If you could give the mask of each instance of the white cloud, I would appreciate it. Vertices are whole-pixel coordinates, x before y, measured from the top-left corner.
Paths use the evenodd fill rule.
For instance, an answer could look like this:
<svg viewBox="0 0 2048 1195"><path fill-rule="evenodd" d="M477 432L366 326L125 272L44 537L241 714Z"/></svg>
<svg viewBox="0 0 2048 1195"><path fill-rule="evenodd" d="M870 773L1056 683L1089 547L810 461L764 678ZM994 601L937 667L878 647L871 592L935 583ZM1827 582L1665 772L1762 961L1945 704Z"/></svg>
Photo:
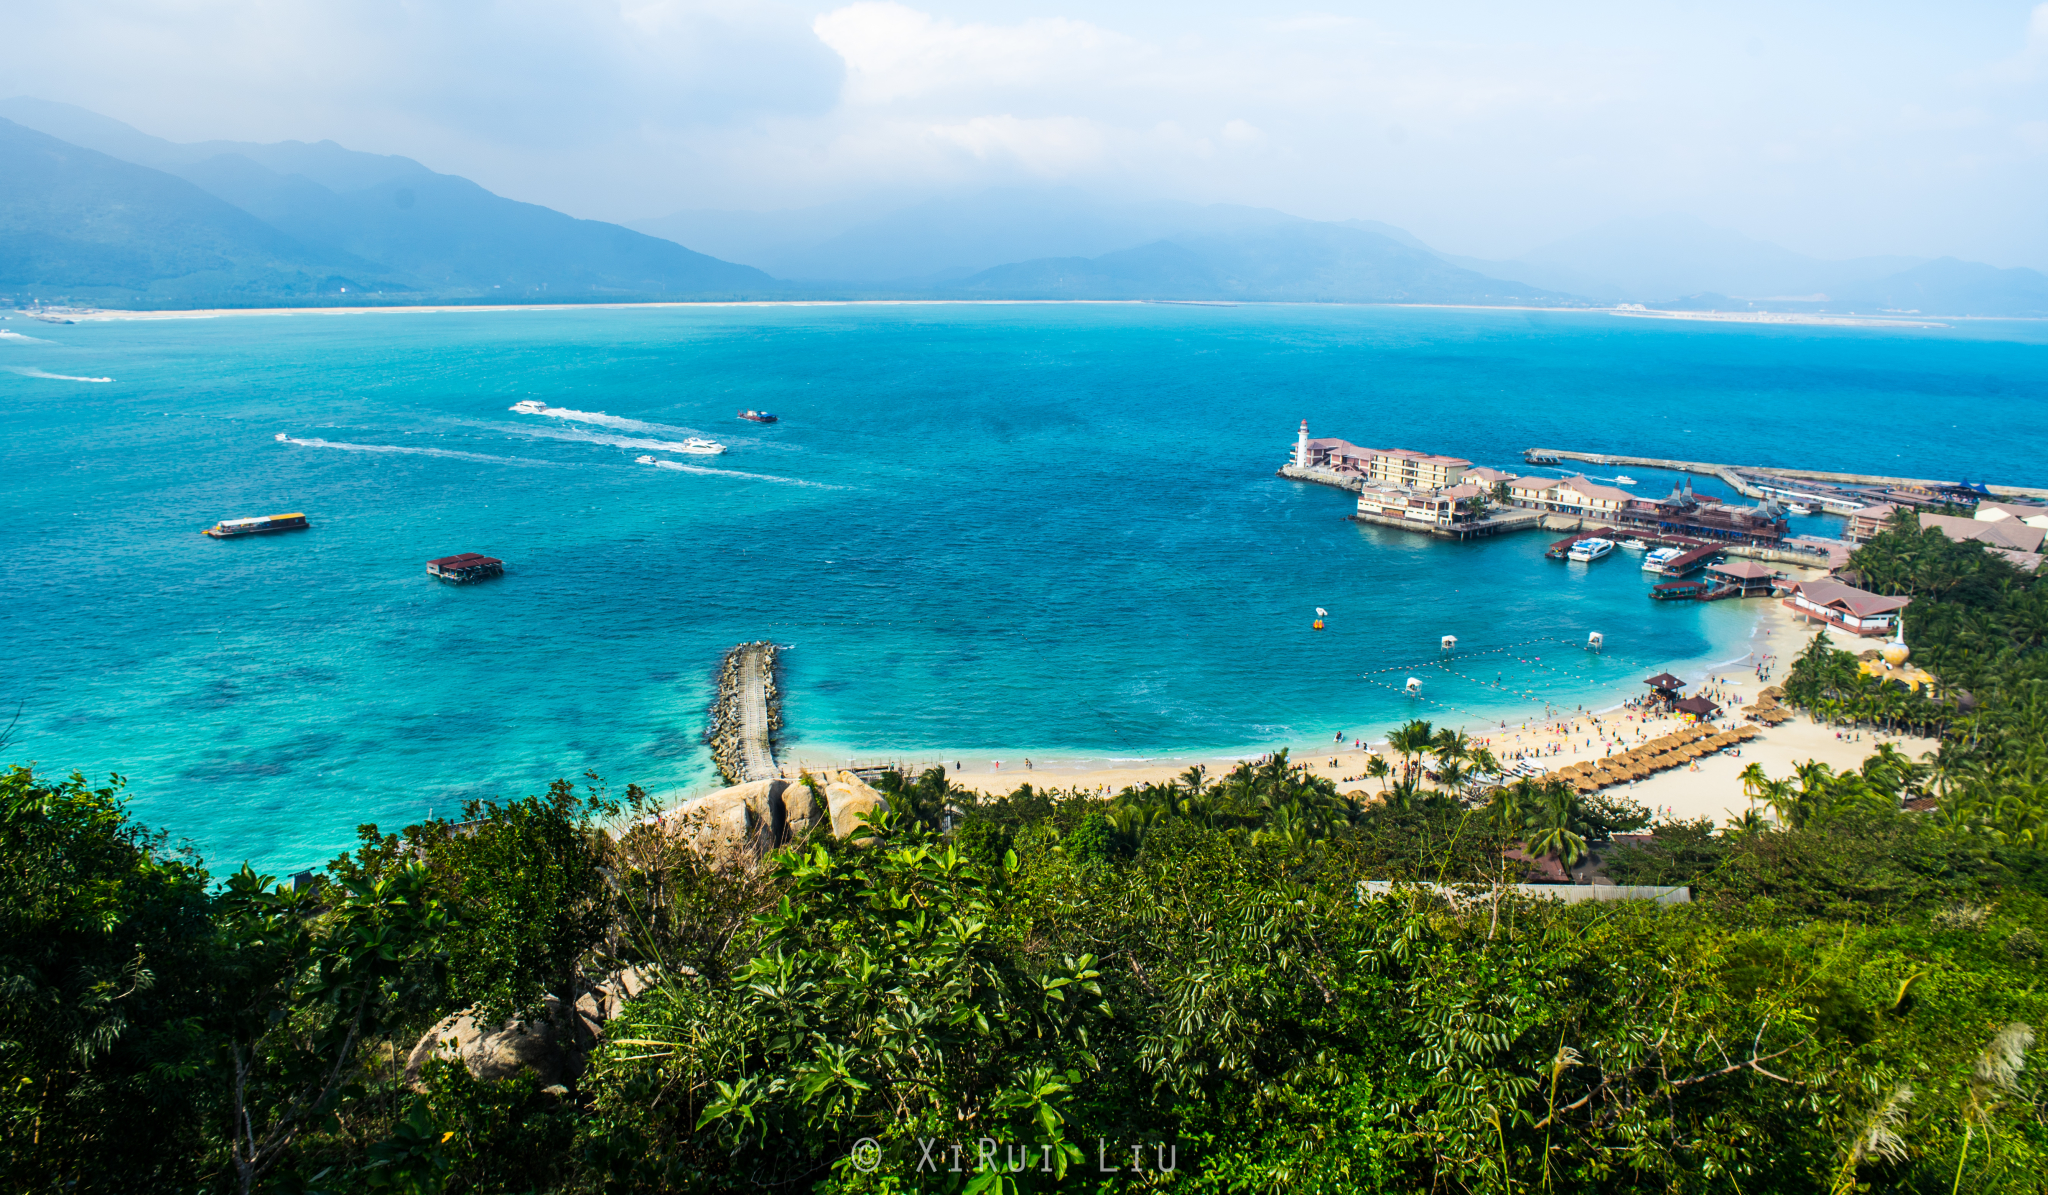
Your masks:
<svg viewBox="0 0 2048 1195"><path fill-rule="evenodd" d="M1133 49L1134 43L1086 22L1062 18L1033 19L1014 25L956 24L887 0L867 0L820 15L812 26L820 40L841 56L847 67L846 99L852 103L877 104L954 89L984 89L1042 84L1084 70L1109 52Z"/></svg>

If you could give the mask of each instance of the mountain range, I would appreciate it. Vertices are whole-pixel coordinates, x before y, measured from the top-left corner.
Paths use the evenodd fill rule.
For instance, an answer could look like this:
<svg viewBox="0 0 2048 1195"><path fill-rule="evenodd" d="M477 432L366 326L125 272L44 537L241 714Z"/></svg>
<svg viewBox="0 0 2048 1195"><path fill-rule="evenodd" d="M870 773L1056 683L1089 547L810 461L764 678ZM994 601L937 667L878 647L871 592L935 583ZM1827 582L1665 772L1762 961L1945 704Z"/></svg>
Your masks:
<svg viewBox="0 0 2048 1195"><path fill-rule="evenodd" d="M882 197L772 213L692 209L622 227L516 201L412 160L321 143L171 142L81 108L22 97L0 102L0 298L139 306L453 301L502 302L739 298L916 298L1145 299L1578 306L1631 302L1660 307L2048 316L2048 277L2032 270L1896 256L1824 261L1676 215L1615 220L1511 259L1480 259L1440 251L1395 226L1366 220L1316 221L1262 208L1163 201L1119 202L1064 188L1013 188L934 198Z"/></svg>

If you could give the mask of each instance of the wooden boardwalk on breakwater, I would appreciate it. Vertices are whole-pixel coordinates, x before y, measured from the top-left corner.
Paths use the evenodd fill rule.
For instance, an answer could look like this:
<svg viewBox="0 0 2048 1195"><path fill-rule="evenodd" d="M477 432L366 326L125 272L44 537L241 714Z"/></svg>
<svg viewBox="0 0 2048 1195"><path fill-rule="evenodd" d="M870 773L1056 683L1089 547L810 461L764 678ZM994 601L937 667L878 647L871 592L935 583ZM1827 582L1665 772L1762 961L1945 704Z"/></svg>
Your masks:
<svg viewBox="0 0 2048 1195"><path fill-rule="evenodd" d="M1745 496L1754 498L1763 496L1740 478L1737 471L1782 479L1815 481L1846 485L1852 485L1932 488L1955 483L1937 480L1746 465L1733 465L1636 456L1533 448L1525 451L1525 459L1546 458L1607 466L1634 466L1718 477ZM1986 489L2001 496L2048 498L2048 488L1987 485Z"/></svg>
<svg viewBox="0 0 2048 1195"><path fill-rule="evenodd" d="M775 681L776 645L766 640L740 644L727 653L720 668L717 698L712 707L706 737L718 769L730 785L779 777L779 770L774 758L773 738L782 725L779 690Z"/></svg>

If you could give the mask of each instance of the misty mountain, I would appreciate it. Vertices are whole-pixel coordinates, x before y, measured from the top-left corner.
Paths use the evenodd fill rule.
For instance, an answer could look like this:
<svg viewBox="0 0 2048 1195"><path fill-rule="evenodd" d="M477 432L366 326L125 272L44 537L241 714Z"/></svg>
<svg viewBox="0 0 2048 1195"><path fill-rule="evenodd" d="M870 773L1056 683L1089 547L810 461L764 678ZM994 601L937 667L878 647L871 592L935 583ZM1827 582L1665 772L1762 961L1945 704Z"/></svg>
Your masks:
<svg viewBox="0 0 2048 1195"><path fill-rule="evenodd" d="M1118 298L1379 303L1385 302L1582 305L1581 299L1490 278L1452 265L1427 251L1362 228L1288 218L1220 233L1192 234L1091 258L1049 258L1002 266L973 275L952 288L962 293L1023 298Z"/></svg>
<svg viewBox="0 0 2048 1195"><path fill-rule="evenodd" d="M80 108L17 98L0 104L1 115L106 155L175 176L271 227L316 260L348 263L381 276L387 284L436 295L520 299L551 297L732 297L781 293L782 288L758 269L719 260L664 239L497 196L467 179L437 173L408 158L353 152L331 142L262 144L234 142L173 143Z"/></svg>
<svg viewBox="0 0 2048 1195"><path fill-rule="evenodd" d="M1669 216L1613 220L1506 261L1444 255L1447 260L1476 271L1605 300L1651 303L1699 293L1715 293L1747 299L1812 300L1829 297L1923 264L1924 258L1870 257L1839 261L1814 258L1712 226L1691 216Z"/></svg>
<svg viewBox="0 0 2048 1195"><path fill-rule="evenodd" d="M645 231L703 245L786 278L825 283L913 287L944 286L993 267L1048 258L1091 258L1180 236L1226 234L1302 222L1298 218L1268 209L1165 201L1125 202L1101 199L1072 188L1000 188L967 195L936 198L883 210L845 205L775 213L685 212L633 225Z"/></svg>
<svg viewBox="0 0 2048 1195"><path fill-rule="evenodd" d="M1966 316L2048 316L2048 275L2026 268L2003 269L1946 257L1858 286L1846 288L1839 298L1842 303L1857 305L1862 310L1898 310Z"/></svg>
<svg viewBox="0 0 2048 1195"><path fill-rule="evenodd" d="M377 266L347 254L317 251L187 181L65 142L0 118L0 287L33 295L70 294L116 301L131 297L168 301L194 301L216 297L309 296L338 293L359 272L374 276Z"/></svg>

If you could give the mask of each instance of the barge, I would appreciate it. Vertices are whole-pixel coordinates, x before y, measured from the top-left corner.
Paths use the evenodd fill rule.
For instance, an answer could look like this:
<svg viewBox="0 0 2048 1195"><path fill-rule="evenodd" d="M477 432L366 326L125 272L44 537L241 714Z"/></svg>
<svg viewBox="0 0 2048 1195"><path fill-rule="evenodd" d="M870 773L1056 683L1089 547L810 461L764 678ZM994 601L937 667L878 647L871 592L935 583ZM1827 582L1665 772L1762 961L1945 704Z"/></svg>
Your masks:
<svg viewBox="0 0 2048 1195"><path fill-rule="evenodd" d="M425 569L430 575L452 583L465 583L502 575L505 569L501 560L475 553L464 553L428 561Z"/></svg>
<svg viewBox="0 0 2048 1195"><path fill-rule="evenodd" d="M306 529L310 526L304 513L295 512L261 517L252 517L224 520L212 527L204 530L202 534L218 539L280 531Z"/></svg>
<svg viewBox="0 0 2048 1195"><path fill-rule="evenodd" d="M779 421L779 417L769 412L746 409L738 412L737 417L744 420L762 424L773 424Z"/></svg>

